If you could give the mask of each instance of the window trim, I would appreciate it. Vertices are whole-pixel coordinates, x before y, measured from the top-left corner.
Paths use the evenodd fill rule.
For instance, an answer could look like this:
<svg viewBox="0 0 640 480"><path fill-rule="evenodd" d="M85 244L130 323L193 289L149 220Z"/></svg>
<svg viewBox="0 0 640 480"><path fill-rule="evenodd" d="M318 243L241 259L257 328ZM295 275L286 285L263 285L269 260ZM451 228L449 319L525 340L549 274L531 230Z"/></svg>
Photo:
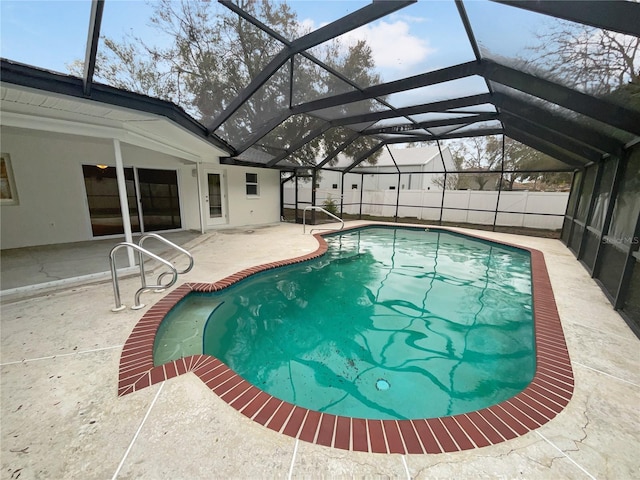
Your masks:
<svg viewBox="0 0 640 480"><path fill-rule="evenodd" d="M0 155L3 166L1 178L4 187L3 190L3 194L7 194L7 196L0 199L0 204L4 206L13 205L19 205L19 200L12 166L10 154L2 152Z"/></svg>
<svg viewBox="0 0 640 480"><path fill-rule="evenodd" d="M245 194L247 198L260 198L260 189L259 174L256 172L245 172ZM249 187L255 187L256 193L249 193L248 191ZM249 180L249 175L255 175L255 182Z"/></svg>

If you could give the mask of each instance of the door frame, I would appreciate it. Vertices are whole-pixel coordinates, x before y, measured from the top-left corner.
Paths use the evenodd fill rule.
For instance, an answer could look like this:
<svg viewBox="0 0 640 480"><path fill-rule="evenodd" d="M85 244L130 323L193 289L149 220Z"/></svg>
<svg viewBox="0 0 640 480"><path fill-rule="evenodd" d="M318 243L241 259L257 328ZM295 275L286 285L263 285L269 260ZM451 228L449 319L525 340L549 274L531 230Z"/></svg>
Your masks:
<svg viewBox="0 0 640 480"><path fill-rule="evenodd" d="M142 200L142 192L140 187L139 170L155 170L175 172L176 176L177 196L180 219L180 227L176 228L157 230L152 230L151 232L158 232L184 230L184 215L183 200L181 182L181 173L179 169L175 168L157 167L135 166L133 167L134 175L134 187L136 194L136 198L140 230L140 235L148 232L144 220L144 206Z"/></svg>
<svg viewBox="0 0 640 480"><path fill-rule="evenodd" d="M228 204L227 181L226 171L221 169L206 167L203 170L203 186L201 200L205 229L213 228L217 226L228 224ZM211 218L209 214L209 190L208 175L211 174L215 174L220 176L221 200L221 207L222 215L218 218Z"/></svg>

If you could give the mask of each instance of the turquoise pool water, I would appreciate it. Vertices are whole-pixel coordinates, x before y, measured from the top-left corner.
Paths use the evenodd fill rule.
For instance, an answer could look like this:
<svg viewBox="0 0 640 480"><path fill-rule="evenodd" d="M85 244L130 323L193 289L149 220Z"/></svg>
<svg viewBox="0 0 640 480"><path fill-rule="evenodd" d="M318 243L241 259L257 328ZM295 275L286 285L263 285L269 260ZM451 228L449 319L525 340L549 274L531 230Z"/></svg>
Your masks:
<svg viewBox="0 0 640 480"><path fill-rule="evenodd" d="M155 364L197 353L212 354L254 385L276 397L309 409L345 416L381 419L405 419L438 417L477 410L506 400L524 389L534 376L535 358L529 252L445 231L373 227L326 236L329 252L318 259L257 274L221 292L190 294L167 315L157 334L154 351Z"/></svg>

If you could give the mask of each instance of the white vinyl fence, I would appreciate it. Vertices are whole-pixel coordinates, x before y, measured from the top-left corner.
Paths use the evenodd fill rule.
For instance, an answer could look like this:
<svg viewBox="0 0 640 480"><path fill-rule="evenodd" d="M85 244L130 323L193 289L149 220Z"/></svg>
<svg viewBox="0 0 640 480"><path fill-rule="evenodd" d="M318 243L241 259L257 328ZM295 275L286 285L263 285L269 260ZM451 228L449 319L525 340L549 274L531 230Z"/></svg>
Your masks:
<svg viewBox="0 0 640 480"><path fill-rule="evenodd" d="M549 192L501 191L499 197L498 213L495 225L504 226L513 226L554 230L561 229L568 199L569 192ZM498 191L446 190L444 197L442 220L446 222L485 224L492 225L494 221ZM394 217L396 212L397 190L364 190L346 190L344 197L344 213L357 215L360 211L360 201L362 193L362 214L385 217ZM398 217L409 219L413 218L437 222L440 218L440 210L442 203L442 191L401 190L399 197ZM316 190L316 205L322 206L327 198L331 198L340 209L340 190ZM299 188L298 195L299 209L311 204L311 188ZM295 187L284 186L284 200L285 208L293 208L295 203Z"/></svg>

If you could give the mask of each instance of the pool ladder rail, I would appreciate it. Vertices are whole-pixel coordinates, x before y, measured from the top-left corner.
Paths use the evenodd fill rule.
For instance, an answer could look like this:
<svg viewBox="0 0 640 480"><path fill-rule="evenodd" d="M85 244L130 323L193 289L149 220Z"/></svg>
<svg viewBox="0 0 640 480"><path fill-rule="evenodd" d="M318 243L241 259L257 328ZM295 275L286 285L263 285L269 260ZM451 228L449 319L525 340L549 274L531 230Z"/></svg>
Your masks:
<svg viewBox="0 0 640 480"><path fill-rule="evenodd" d="M307 210L322 211L330 217L340 222L341 224L340 228L336 230L339 231L344 228L344 221L339 217L335 215L323 208L319 206L306 206L303 211L303 234L307 233L306 232L306 214ZM314 228L310 230L310 234L312 234L314 230L334 230L329 228Z"/></svg>
<svg viewBox="0 0 640 480"><path fill-rule="evenodd" d="M115 302L115 307L111 309L114 312L123 311L127 306L121 303L118 279L118 274L115 259L115 253L122 248L129 248L138 252L139 263L141 282L141 287L136 292L134 296L134 305L130 308L134 310L143 308L146 305L140 303L140 297L143 292L153 290L156 292L161 292L175 284L179 274L184 274L188 272L193 268L194 262L193 256L186 250L172 242L157 234L149 233L144 235L139 239L138 244L127 242L123 242L119 243L111 249L109 256L109 260L113 286ZM154 238L180 252L188 257L189 263L188 267L183 270L178 271L170 262L142 247L144 241L149 238ZM144 260L145 256L151 258L168 267L170 271L164 271L158 276L156 285L148 285L146 282L146 274L144 264ZM162 284L162 279L168 275L172 275L171 280L166 284Z"/></svg>

